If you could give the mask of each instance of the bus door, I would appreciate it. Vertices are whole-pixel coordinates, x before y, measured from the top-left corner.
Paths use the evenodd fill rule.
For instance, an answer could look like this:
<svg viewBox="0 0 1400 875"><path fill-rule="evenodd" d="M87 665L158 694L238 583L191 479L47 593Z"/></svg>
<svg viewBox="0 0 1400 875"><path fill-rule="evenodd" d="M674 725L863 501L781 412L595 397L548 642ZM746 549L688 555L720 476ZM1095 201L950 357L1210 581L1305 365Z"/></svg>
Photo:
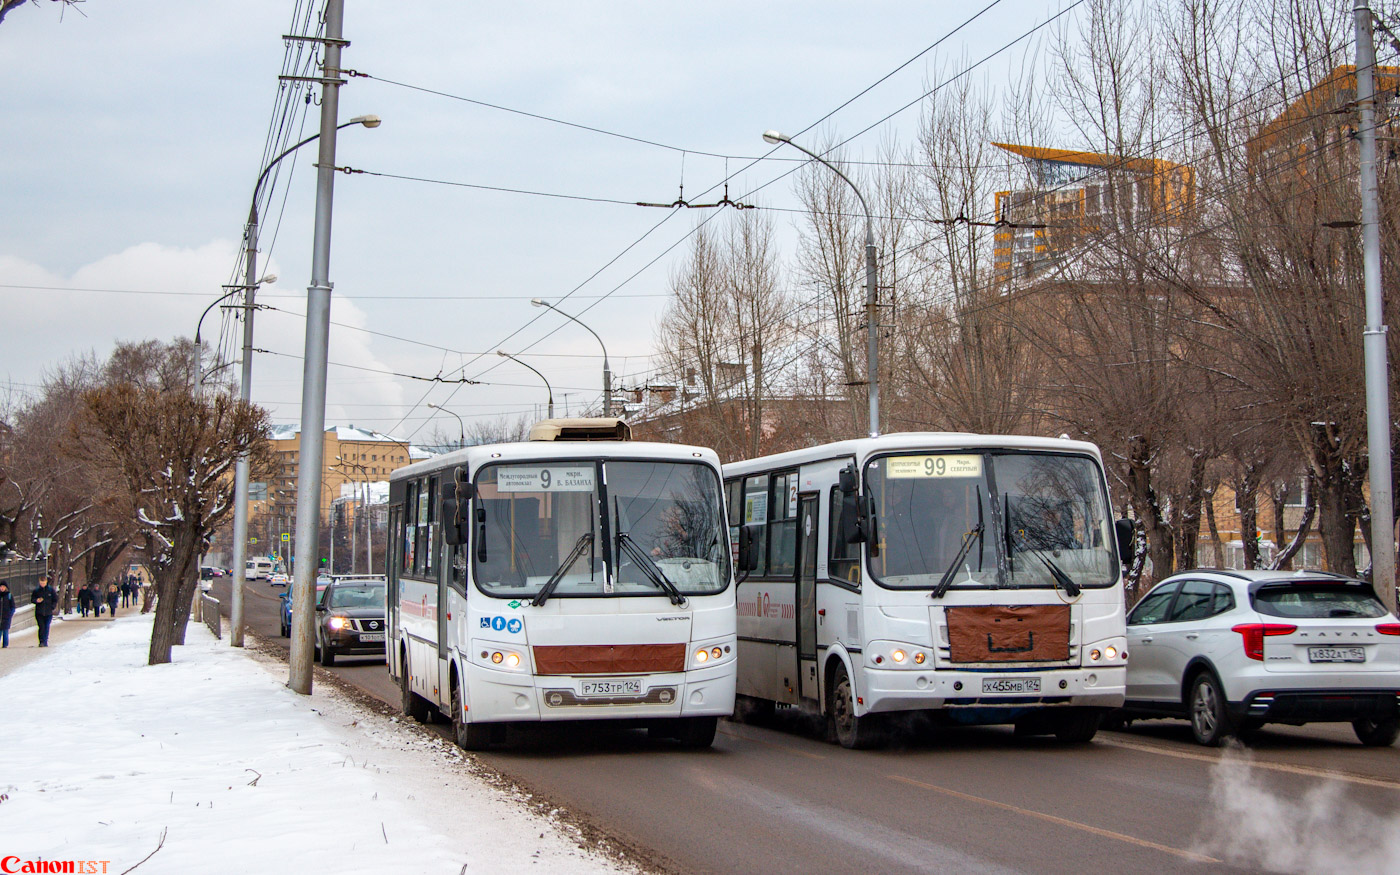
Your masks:
<svg viewBox="0 0 1400 875"><path fill-rule="evenodd" d="M403 503L390 504L388 522L388 542L386 552L386 580L387 584L386 597L386 647L390 666L395 668L397 672L402 672L403 666L396 666L397 654L397 644L400 630L399 615L399 576L401 568L400 550L401 551Z"/></svg>
<svg viewBox="0 0 1400 875"><path fill-rule="evenodd" d="M820 699L817 666L817 607L816 588L818 551L819 493L799 495L798 526L796 617L796 635L798 664L799 694L804 698L815 700Z"/></svg>

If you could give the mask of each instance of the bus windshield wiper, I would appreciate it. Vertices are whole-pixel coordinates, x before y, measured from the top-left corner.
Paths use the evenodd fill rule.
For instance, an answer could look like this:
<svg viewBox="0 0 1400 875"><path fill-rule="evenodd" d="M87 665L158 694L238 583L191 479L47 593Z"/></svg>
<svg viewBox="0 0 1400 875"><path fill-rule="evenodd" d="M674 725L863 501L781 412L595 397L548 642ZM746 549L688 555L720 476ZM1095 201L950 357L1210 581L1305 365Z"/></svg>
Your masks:
<svg viewBox="0 0 1400 875"><path fill-rule="evenodd" d="M616 537L619 548L629 556L651 581L666 593L673 604L679 606L685 606L686 599L675 585L645 552L635 542L627 532L619 531Z"/></svg>
<svg viewBox="0 0 1400 875"><path fill-rule="evenodd" d="M581 535L564 561L551 576L532 601L532 605L537 607L543 605L553 593L569 569L593 542L593 532L586 532Z"/></svg>
<svg viewBox="0 0 1400 875"><path fill-rule="evenodd" d="M980 545L984 530L984 525L980 521L977 526L970 530L965 534L959 550L950 563L937 584L929 595L934 599L943 598L952 580L967 554L975 537Z"/></svg>
<svg viewBox="0 0 1400 875"><path fill-rule="evenodd" d="M944 597L959 566L963 561L969 551L973 538L976 537L980 549L985 529L979 486L977 492L978 524L965 534L959 550L948 566L931 593L931 598L939 599ZM981 570L980 552L979 548L979 574Z"/></svg>
<svg viewBox="0 0 1400 875"><path fill-rule="evenodd" d="M1080 595L1081 589L1066 572L1044 555L1040 549L1024 546L1022 550L1036 556L1046 567L1056 584L1060 587L1072 598ZM1023 533L1022 539L1026 538Z"/></svg>

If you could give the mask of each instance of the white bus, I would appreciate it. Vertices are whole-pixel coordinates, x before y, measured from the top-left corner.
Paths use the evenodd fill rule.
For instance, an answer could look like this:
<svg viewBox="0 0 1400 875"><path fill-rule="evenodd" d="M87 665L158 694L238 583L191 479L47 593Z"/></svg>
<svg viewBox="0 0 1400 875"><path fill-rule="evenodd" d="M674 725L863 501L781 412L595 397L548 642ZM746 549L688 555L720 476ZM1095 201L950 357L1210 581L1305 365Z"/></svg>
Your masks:
<svg viewBox="0 0 1400 875"><path fill-rule="evenodd" d="M842 442L726 465L723 471L738 570L739 698L741 712L793 706L825 717L829 736L848 748L879 744L891 714L920 711L942 724L1014 724L1019 734L1054 734L1064 741L1088 741L1105 713L1124 701L1126 665L1122 556L1131 549L1132 523L1113 523L1100 454L1093 444L1067 440L946 433L904 433Z"/></svg>
<svg viewBox="0 0 1400 875"><path fill-rule="evenodd" d="M514 722L617 719L643 722L654 735L678 739L686 747L709 747L719 718L733 711L737 654L735 598L717 455L710 449L612 439L628 433L618 420L561 420L537 424L531 441L466 448L397 470L390 480L391 549L388 558L388 665L401 687L404 713L424 721L440 710L452 719L458 744L477 750L501 740L506 726Z"/></svg>

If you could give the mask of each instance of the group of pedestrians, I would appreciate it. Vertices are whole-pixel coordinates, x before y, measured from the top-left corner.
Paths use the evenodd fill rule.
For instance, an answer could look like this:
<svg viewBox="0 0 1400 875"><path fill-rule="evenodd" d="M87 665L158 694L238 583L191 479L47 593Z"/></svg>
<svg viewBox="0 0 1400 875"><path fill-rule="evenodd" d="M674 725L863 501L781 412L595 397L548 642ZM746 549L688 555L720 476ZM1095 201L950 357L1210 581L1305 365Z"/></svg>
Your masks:
<svg viewBox="0 0 1400 875"><path fill-rule="evenodd" d="M109 583L104 594L95 583L79 588L77 596L81 617L87 617L90 610L95 617L102 614L104 602L111 617L115 618L119 599L122 607L127 607L130 602L134 602L130 579L124 579L121 584Z"/></svg>
<svg viewBox="0 0 1400 875"><path fill-rule="evenodd" d="M104 604L111 617L115 618L119 602L123 608L137 603L141 583L129 574L120 584L109 583L104 594L95 583L78 589L77 599L81 615L86 618L91 610L93 617L101 616ZM43 576L31 595L38 636L38 646L47 648L52 620L58 606L58 595L49 578ZM8 648L11 627L17 606L7 580L0 580L0 648Z"/></svg>

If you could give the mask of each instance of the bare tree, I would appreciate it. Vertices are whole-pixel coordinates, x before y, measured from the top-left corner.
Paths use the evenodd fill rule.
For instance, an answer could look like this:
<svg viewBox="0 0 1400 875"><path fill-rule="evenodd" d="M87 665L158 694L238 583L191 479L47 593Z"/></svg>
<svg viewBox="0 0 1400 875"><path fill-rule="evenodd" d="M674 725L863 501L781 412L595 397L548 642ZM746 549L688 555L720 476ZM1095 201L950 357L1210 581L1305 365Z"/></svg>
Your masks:
<svg viewBox="0 0 1400 875"><path fill-rule="evenodd" d="M163 389L140 381L116 380L84 394L84 416L73 430L70 445L75 454L122 485L134 514L158 597L149 655L150 664L169 663L171 646L181 640L197 584L199 558L207 549L210 536L232 510L232 466L238 454L248 453L256 476L264 476L273 464L266 436L268 425L266 412L223 393L204 398L193 395L188 384Z"/></svg>
<svg viewBox="0 0 1400 875"><path fill-rule="evenodd" d="M8 13L14 9L24 4L27 0L0 0L0 22L2 22ZM76 6L85 0L52 0L61 4L65 8L65 12L67 8L74 8L77 12ZM39 0L28 0L35 5L39 5Z"/></svg>

